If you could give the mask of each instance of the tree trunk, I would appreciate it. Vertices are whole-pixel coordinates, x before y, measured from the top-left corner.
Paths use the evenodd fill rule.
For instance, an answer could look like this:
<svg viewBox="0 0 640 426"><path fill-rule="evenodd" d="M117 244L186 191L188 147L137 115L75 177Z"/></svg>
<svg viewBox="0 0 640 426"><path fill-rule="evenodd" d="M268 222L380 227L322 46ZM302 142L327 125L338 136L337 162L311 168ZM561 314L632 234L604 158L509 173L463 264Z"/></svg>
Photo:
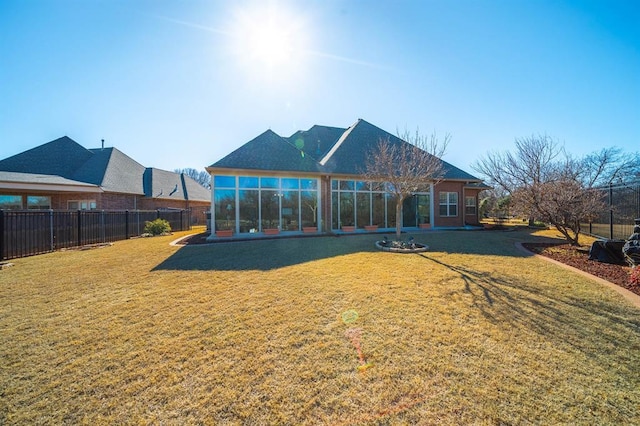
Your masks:
<svg viewBox="0 0 640 426"><path fill-rule="evenodd" d="M402 207L403 199L400 197L397 198L396 209L396 238L398 241L400 240L402 224Z"/></svg>

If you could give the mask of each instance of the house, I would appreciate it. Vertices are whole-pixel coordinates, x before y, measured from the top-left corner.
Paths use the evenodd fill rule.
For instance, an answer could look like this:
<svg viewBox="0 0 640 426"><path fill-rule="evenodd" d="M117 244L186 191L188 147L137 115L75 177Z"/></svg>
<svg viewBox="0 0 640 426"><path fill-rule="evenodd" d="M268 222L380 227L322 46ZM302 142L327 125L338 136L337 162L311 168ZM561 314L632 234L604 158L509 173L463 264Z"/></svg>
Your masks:
<svg viewBox="0 0 640 426"><path fill-rule="evenodd" d="M212 177L212 222L215 231L209 238L214 239L218 235L261 233L268 234L283 232L334 232L381 229L394 229L396 220L401 220L403 229L464 227L479 224L478 205L478 193L488 187L478 178L444 161L444 178L437 183L427 183L429 189L405 200L401 218L395 218L395 203L383 182L367 182L362 179L367 153L374 149L380 140L389 139L392 143L405 144L401 139L359 118L356 123L346 129L316 125L306 131L299 131L288 137L281 137L270 129L207 168Z"/></svg>
<svg viewBox="0 0 640 426"><path fill-rule="evenodd" d="M0 209L6 209L137 210L176 209L190 209L192 213L192 223L205 223L205 214L210 208L210 191L186 175L143 166L116 148L104 148L86 149L70 138L65 136L0 161Z"/></svg>

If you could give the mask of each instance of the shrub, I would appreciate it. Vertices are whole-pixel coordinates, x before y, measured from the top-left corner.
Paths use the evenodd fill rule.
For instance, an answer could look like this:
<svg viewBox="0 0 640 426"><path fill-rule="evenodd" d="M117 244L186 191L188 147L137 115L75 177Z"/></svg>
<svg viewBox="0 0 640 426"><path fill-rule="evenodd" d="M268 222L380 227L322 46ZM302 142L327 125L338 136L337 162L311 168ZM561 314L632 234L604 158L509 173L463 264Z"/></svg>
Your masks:
<svg viewBox="0 0 640 426"><path fill-rule="evenodd" d="M160 235L171 232L171 227L168 221L163 219L156 219L154 220L145 222L145 226L144 231L145 234L156 235Z"/></svg>
<svg viewBox="0 0 640 426"><path fill-rule="evenodd" d="M630 280L631 284L638 285L640 285L640 266L637 266L632 268L630 275Z"/></svg>

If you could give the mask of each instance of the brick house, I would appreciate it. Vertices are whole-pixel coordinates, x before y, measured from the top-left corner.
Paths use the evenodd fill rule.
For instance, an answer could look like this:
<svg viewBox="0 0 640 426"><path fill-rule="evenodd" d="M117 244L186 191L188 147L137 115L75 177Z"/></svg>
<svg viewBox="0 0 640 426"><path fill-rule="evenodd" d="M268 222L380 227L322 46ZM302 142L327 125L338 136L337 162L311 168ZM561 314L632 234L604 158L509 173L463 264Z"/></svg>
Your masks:
<svg viewBox="0 0 640 426"><path fill-rule="evenodd" d="M478 209L478 193L488 187L478 178L444 161L444 178L438 183L426 182L427 190L415 194L404 201L402 217L395 218L395 202L383 182L367 182L361 179L367 153L376 147L378 141L388 139L391 143L402 144L408 143L359 118L349 129L315 125L307 131L299 131L286 138L268 130L205 169L212 175L212 224L218 235L253 233L270 234L284 232L337 232L370 231L374 229L394 229L396 220L401 220L403 230L415 230L429 228L459 228L480 223ZM211 238L217 238L213 231Z"/></svg>
<svg viewBox="0 0 640 426"><path fill-rule="evenodd" d="M81 209L124 210L191 209L193 224L205 224L205 214L210 208L210 192L187 175L153 168L146 168L116 148L103 148L87 149L65 136L0 161L0 209L37 209L76 210Z"/></svg>

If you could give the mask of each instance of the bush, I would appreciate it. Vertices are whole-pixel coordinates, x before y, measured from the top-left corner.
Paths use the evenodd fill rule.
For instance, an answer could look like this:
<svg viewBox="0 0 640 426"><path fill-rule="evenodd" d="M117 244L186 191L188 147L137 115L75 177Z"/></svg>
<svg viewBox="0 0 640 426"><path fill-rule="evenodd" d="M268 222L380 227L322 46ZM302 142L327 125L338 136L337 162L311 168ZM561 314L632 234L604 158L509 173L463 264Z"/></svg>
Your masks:
<svg viewBox="0 0 640 426"><path fill-rule="evenodd" d="M156 235L160 235L172 232L171 231L171 227L168 221L163 219L156 219L153 221L149 221L145 222L145 226L144 231L145 234Z"/></svg>
<svg viewBox="0 0 640 426"><path fill-rule="evenodd" d="M636 266L632 268L630 276L630 280L631 284L636 285L640 285L640 266Z"/></svg>

